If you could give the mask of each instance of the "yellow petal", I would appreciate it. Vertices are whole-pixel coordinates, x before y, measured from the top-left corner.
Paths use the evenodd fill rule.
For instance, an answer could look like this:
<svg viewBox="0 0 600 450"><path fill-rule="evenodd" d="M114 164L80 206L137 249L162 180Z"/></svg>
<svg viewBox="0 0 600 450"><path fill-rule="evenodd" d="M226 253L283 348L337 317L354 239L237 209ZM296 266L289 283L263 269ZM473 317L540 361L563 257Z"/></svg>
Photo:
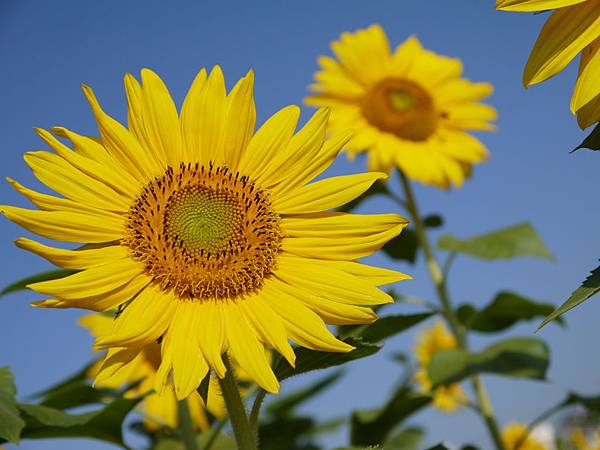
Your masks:
<svg viewBox="0 0 600 450"><path fill-rule="evenodd" d="M109 349L104 359L101 367L93 384L99 386L106 382L105 381L117 373L117 372L125 367L138 356L140 349L134 349L117 348L113 349Z"/></svg>
<svg viewBox="0 0 600 450"><path fill-rule="evenodd" d="M538 37L526 65L523 77L524 86L527 86L541 82L561 71L576 55L600 35L600 15L596 1L587 1L577 5L556 10L547 20Z"/></svg>
<svg viewBox="0 0 600 450"><path fill-rule="evenodd" d="M82 213L59 211L38 211L9 206L0 206L0 212L12 221L34 233L48 238L67 242L88 243L98 243L114 241L122 238L124 222L122 217L106 212L95 214L91 212Z"/></svg>
<svg viewBox="0 0 600 450"><path fill-rule="evenodd" d="M324 142L311 160L307 160L298 164L294 170L276 186L271 189L274 195L283 195L283 193L301 186L311 181L328 168L351 138L353 133L350 131L337 134Z"/></svg>
<svg viewBox="0 0 600 450"><path fill-rule="evenodd" d="M105 113L101 108L92 90L88 86L82 85L83 90L95 116L102 139L104 145L108 152L124 166L128 172L139 180L144 180L155 176L163 172L163 167L157 159L153 157L151 153L141 147L137 139L121 124Z"/></svg>
<svg viewBox="0 0 600 450"><path fill-rule="evenodd" d="M368 283L374 286L380 286L393 283L404 280L410 280L412 277L403 273L388 269L370 266L354 261L317 260L313 258L312 263L327 266L342 271L359 278Z"/></svg>
<svg viewBox="0 0 600 450"><path fill-rule="evenodd" d="M42 294L53 296L62 300L77 299L77 298L100 295L122 286L144 271L143 265L128 258L124 258L104 265L93 267L63 278L29 284L28 287Z"/></svg>
<svg viewBox="0 0 600 450"><path fill-rule="evenodd" d="M199 140L200 138L197 127L197 114L196 110L197 104L196 100L201 93L207 78L206 70L203 68L195 77L182 105L180 116L180 123L183 146L182 151L183 157L185 162L192 162L201 160Z"/></svg>
<svg viewBox="0 0 600 450"><path fill-rule="evenodd" d="M291 285L283 283L279 283L277 287L300 301L321 317L327 324L338 325L347 325L371 323L377 319L377 315L369 308L345 304L324 298L319 294L305 290L296 288Z"/></svg>
<svg viewBox="0 0 600 450"><path fill-rule="evenodd" d="M300 301L283 290L277 287L279 283L270 281L265 286L261 292L261 297L282 320L292 340L304 347L314 350L332 352L348 352L355 348L339 340L332 335L321 318L307 307Z"/></svg>
<svg viewBox="0 0 600 450"><path fill-rule="evenodd" d="M226 119L227 123L225 133L223 149L224 153L224 161L231 170L237 170L240 157L244 153L253 134L256 121L256 111L254 101L254 73L251 69L247 75L238 81L227 98L228 102L228 106L226 114Z"/></svg>
<svg viewBox="0 0 600 450"><path fill-rule="evenodd" d="M334 213L326 213L313 217L283 218L282 225L289 237L284 239L282 245L283 250L297 255L325 259L354 260L371 254L379 249L388 241L399 234L408 222L404 217L395 214L379 215L365 215Z"/></svg>
<svg viewBox="0 0 600 450"><path fill-rule="evenodd" d="M365 306L390 303L394 300L387 294L375 287L367 284L362 280L335 268L317 264L312 264L311 259L285 254L281 254L278 259L279 266L274 275L279 279L289 284L308 291L318 292L320 296L342 303Z"/></svg>
<svg viewBox="0 0 600 450"><path fill-rule="evenodd" d="M218 304L211 302L205 302L198 306L199 310L198 314L201 318L200 325L197 331L198 343L207 361L218 377L222 378L225 376L226 368L222 359L222 355L226 349L225 326L222 311Z"/></svg>
<svg viewBox="0 0 600 450"><path fill-rule="evenodd" d="M240 172L251 176L255 179L260 178L270 165L276 156L286 147L292 136L296 127L300 113L300 109L295 105L291 105L284 108L272 115L258 130L252 138L245 153L241 157L239 164L239 168Z"/></svg>
<svg viewBox="0 0 600 450"><path fill-rule="evenodd" d="M600 37L599 37L584 49L581 54L578 77L571 102L571 111L574 113L591 101L600 94Z"/></svg>
<svg viewBox="0 0 600 450"><path fill-rule="evenodd" d="M268 166L263 175L255 180L262 185L269 187L289 178L291 174L295 174L301 170L313 159L318 155L323 144L329 116L329 109L319 109L311 118L303 128L292 137L287 146L275 154L272 160L267 161Z"/></svg>
<svg viewBox="0 0 600 450"><path fill-rule="evenodd" d="M589 0L496 0L496 9L506 11L529 12L535 12L561 8L581 3Z"/></svg>
<svg viewBox="0 0 600 450"><path fill-rule="evenodd" d="M273 204L274 208L280 213L287 214L299 214L319 212L338 207L349 202L364 193L376 180L388 178L384 173L373 172L361 174L333 177L312 183L286 193L280 197L274 199Z"/></svg>
<svg viewBox="0 0 600 450"><path fill-rule="evenodd" d="M86 214L88 212L94 215L104 214L104 211L89 205L85 205L68 199L56 197L48 194L43 194L27 188L11 178L7 178L7 180L16 191L24 196L36 206L41 209L47 211L66 211Z"/></svg>
<svg viewBox="0 0 600 450"><path fill-rule="evenodd" d="M186 98L186 113L182 120L183 131L187 152L196 155L201 155L201 161L213 161L218 165L223 164L223 131L225 126L227 101L223 74L219 66L214 66L207 81L203 83L200 89L191 89Z"/></svg>
<svg viewBox="0 0 600 450"><path fill-rule="evenodd" d="M109 211L122 212L127 212L131 205L129 200L102 182L87 175L74 167L61 157L49 152L42 151L38 152L26 152L24 158L26 162L31 168L35 176L48 187L72 200Z"/></svg>
<svg viewBox="0 0 600 450"><path fill-rule="evenodd" d="M112 159L107 162L101 163L93 159L88 158L77 152L73 151L59 141L53 136L45 130L37 128L36 131L49 146L56 151L57 154L74 167L88 176L97 181L107 185L119 194L119 197L123 196L126 202L129 202L136 197L142 185L124 174L120 165L115 163ZM54 127L55 131L71 140L75 144L81 144L82 138L64 128ZM84 178L79 183L85 183ZM119 198L117 201L124 201ZM104 155L108 155L104 150Z"/></svg>
<svg viewBox="0 0 600 450"><path fill-rule="evenodd" d="M124 347L137 347L146 345L155 341L164 333L171 322L176 310L178 301L171 293L165 293L158 286L150 285L125 307L123 311L116 320L114 334L99 338L95 344L95 348Z"/></svg>
<svg viewBox="0 0 600 450"><path fill-rule="evenodd" d="M260 297L260 293L250 298L243 300L239 304L241 310L264 344L270 345L278 351L288 362L291 366L295 366L295 354L288 341L287 333L281 320L265 302Z"/></svg>
<svg viewBox="0 0 600 450"><path fill-rule="evenodd" d="M265 348L258 340L255 333L250 327L241 312L237 304L233 303L222 303L221 306L226 330L226 334L228 342L228 352L240 366L256 383L268 392L275 393L279 392L279 383L274 374L267 359Z"/></svg>
<svg viewBox="0 0 600 450"><path fill-rule="evenodd" d="M590 126L595 123L600 121L600 94L593 99L584 106L577 112L577 120L580 127L584 129Z"/></svg>
<svg viewBox="0 0 600 450"><path fill-rule="evenodd" d="M141 73L142 83L141 100L144 129L146 140L151 147L144 150L156 155L161 162L165 161L175 168L181 161L181 149L182 145L178 113L175 105L166 86L157 74L148 69L143 69Z"/></svg>
<svg viewBox="0 0 600 450"><path fill-rule="evenodd" d="M196 304L192 301L182 301L178 303L177 310L173 318L173 322L169 328L169 333L173 334L172 335L170 344L174 346L172 363L173 367L173 377L176 395L179 400L183 399L189 396L192 392L196 390L207 373L209 369L208 365L198 345L198 341L196 337L199 323L199 311Z"/></svg>
<svg viewBox="0 0 600 450"><path fill-rule="evenodd" d="M128 253L124 246L116 245L110 245L105 247L86 249L69 250L51 247L26 238L18 238L15 242L16 246L20 248L36 254L44 258L55 265L63 268L79 270L116 261L127 257Z"/></svg>

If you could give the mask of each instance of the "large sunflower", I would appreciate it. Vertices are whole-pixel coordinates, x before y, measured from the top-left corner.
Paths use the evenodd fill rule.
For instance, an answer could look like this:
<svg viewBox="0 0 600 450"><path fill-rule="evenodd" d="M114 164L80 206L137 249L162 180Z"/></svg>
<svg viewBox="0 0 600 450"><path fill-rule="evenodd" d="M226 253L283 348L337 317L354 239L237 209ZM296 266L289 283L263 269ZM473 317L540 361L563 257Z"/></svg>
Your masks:
<svg viewBox="0 0 600 450"><path fill-rule="evenodd" d="M50 247L28 239L19 239L16 244L63 267L81 271L65 278L32 284L28 287L52 298L36 304L55 308L76 307L99 311L120 308L111 334L98 339L95 346L109 349L100 373L115 373L139 354L146 345L161 339L161 362L154 387L160 391L172 378L179 400L193 392L210 369L223 378L227 369L221 355L226 351L253 380L269 392L277 392L280 386L269 364L264 346L272 346L293 366L295 356L288 339L310 349L345 353L353 348L332 335L325 324L353 324L373 322L377 317L368 306L393 301L376 286L406 279L403 274L354 262L372 253L402 230L407 220L395 214L361 215L327 212L362 194L383 173L370 173L335 177L309 182L329 166L350 136L347 132L324 141L329 111L320 110L294 135L300 108L289 105L268 119L256 133L252 72L243 77L227 95L221 69L215 66L208 77L203 69L195 79L179 113L164 83L151 70L141 70L142 85L131 75L125 76L129 127L125 127L103 111L89 86L83 87L99 127L100 139L89 138L60 127L52 128L53 133L72 142L73 150L44 129L37 132L55 152L29 152L24 157L38 179L65 198L38 193L11 180L12 185L41 209L37 211L4 205L0 209L10 220L46 238L88 245L75 250Z"/></svg>
<svg viewBox="0 0 600 450"><path fill-rule="evenodd" d="M456 383L436 387L432 389L432 384L427 372L429 364L434 355L441 351L453 349L457 347L457 342L453 335L448 332L443 322L439 321L430 327L425 329L418 334L416 343L414 348L414 352L419 366L415 375L415 379L420 387L421 391L432 394L433 405L440 410L448 413L456 411L468 403L468 398L460 384Z"/></svg>
<svg viewBox="0 0 600 450"><path fill-rule="evenodd" d="M562 70L580 53L579 71L570 106L572 112L577 114L577 119L581 128L585 128L600 120L600 0L496 0L497 10L529 12L555 9L542 28L527 62L523 76L524 85L529 86L546 80Z"/></svg>
<svg viewBox="0 0 600 450"><path fill-rule="evenodd" d="M166 389L160 394L156 393L148 394L153 388L156 374L161 362L160 347L157 342L152 342L145 347L127 366L112 374L103 373L103 376L96 376L102 366L102 357L94 362L87 371L87 376L95 380L95 387L119 389L131 385L124 395L129 398L145 395L140 407L140 411L144 419L144 425L151 431L155 430L162 426L168 426L172 428L179 428L179 414L176 396L172 389ZM206 406L199 392L192 392L186 400L193 424L198 429L204 431L208 430L210 426L207 411L214 417L221 420L225 417L226 411L219 385L215 378L211 377L209 381L208 397ZM112 332L113 321L110 316L100 313L84 315L80 320L80 324L89 330L94 337L100 337ZM241 376L238 369L236 376Z"/></svg>
<svg viewBox="0 0 600 450"><path fill-rule="evenodd" d="M318 106L331 106L330 127L333 133L352 128L355 132L347 147L351 156L358 152L368 151L369 169L389 172L397 165L408 177L421 182L445 188L452 184L459 187L471 171L471 165L486 160L487 151L479 140L465 131L470 130L492 130L491 120L496 119L496 112L492 107L477 102L492 93L493 89L489 83L473 83L461 77L462 67L460 60L438 55L423 48L416 37L411 37L392 52L387 38L381 26L375 25L353 33L342 33L340 40L331 43L337 59L321 56L318 61L322 69L315 74L316 83L309 87L315 94L306 99L307 103Z"/></svg>

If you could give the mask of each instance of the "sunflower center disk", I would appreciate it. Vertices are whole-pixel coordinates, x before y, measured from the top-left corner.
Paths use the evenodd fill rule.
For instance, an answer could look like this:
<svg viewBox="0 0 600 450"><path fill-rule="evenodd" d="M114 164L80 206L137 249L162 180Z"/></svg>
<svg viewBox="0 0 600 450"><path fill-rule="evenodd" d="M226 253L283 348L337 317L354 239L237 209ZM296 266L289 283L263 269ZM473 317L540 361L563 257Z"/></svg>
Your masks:
<svg viewBox="0 0 600 450"><path fill-rule="evenodd" d="M178 297L195 300L224 299L237 299L260 289L264 279L276 266L276 257L280 249L282 236L279 215L271 210L271 203L267 192L257 187L246 177L230 171L225 167L182 165L175 170L169 167L163 177L158 177L148 184L130 210L127 225L127 236L122 243L129 248L134 258L144 262L147 272L164 290L173 289Z"/></svg>
<svg viewBox="0 0 600 450"><path fill-rule="evenodd" d="M415 141L423 141L433 134L436 129L438 121L438 115L431 96L419 85L409 80L397 78L389 78L383 80L374 86L364 97L361 105L363 113L369 123L383 131L392 133L403 139Z"/></svg>

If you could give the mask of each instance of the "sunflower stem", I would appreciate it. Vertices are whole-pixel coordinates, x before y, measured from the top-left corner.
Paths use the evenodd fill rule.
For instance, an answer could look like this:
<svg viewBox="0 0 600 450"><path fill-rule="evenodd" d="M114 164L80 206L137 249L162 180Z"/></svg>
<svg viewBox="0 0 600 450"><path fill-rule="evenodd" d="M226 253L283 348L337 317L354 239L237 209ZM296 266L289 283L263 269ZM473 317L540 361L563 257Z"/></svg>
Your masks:
<svg viewBox="0 0 600 450"><path fill-rule="evenodd" d="M223 396L236 441L238 450L257 450L256 435L251 428L248 418L233 371L231 364L227 355L223 355L223 360L226 367L226 373L224 378L219 380Z"/></svg>
<svg viewBox="0 0 600 450"><path fill-rule="evenodd" d="M405 206L414 224L416 235L423 251L430 276L436 290L442 309L442 313L447 322L461 349L468 350L466 331L458 319L453 308L447 289L446 276L450 265L454 257L450 258L443 271L440 266L429 242L424 223L420 215L410 182L403 172L399 170L400 179L406 199ZM473 389L477 398L478 408L487 428L496 450L505 450L501 435L489 396L480 376L475 374L471 379Z"/></svg>
<svg viewBox="0 0 600 450"><path fill-rule="evenodd" d="M195 429L190 412L187 398L178 402L178 413L180 436L186 450L197 450L196 435Z"/></svg>

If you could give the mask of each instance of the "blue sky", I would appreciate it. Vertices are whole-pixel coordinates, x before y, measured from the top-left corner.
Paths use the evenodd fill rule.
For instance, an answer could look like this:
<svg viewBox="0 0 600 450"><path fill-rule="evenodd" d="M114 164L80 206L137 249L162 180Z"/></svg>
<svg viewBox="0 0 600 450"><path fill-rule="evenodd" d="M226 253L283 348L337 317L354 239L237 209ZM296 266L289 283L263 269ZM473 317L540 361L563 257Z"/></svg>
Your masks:
<svg viewBox="0 0 600 450"><path fill-rule="evenodd" d="M461 258L456 262L450 285L455 300L484 304L500 289L510 289L535 299L559 303L582 281L600 257L597 204L599 155L592 152L567 153L585 137L567 108L576 72L574 66L544 84L525 90L520 84L522 69L545 15L494 12L493 1L403 0L364 0L221 2L136 0L99 2L3 0L0 4L0 135L2 139L2 176L10 176L33 187L39 186L22 160L23 151L44 149L31 127L62 125L83 133L95 133L93 120L79 87L82 81L92 86L106 110L118 118L125 119L122 76L149 66L163 77L179 104L199 67L221 64L230 85L251 67L256 70L256 99L259 123L284 105L301 102L315 70L317 54L329 54L329 43L341 33L380 22L394 45L415 33L429 49L463 59L467 78L494 83L496 91L489 101L499 110L498 132L480 136L492 152L491 161L475 169L473 178L459 191L445 192L419 185L416 189L422 211L442 213L446 220L445 231L464 237L526 220L533 223L558 260L554 263L532 260L487 263ZM36 297L31 293L19 293L0 299L0 365L9 365L15 374L21 396L26 396L74 371L91 358L91 339L75 322L81 311L37 310L28 305ZM592 301L569 314L565 330L551 324L537 335L548 341L553 353L548 383L486 377L500 421L527 420L560 399L569 388L591 394L600 384L600 361L596 359L600 305ZM411 349L414 339L413 332L390 339L380 354L352 365L345 378L335 388L306 406L306 411L325 418L380 405L401 373L389 353ZM468 441L489 445L478 419L470 413L448 416L430 411L416 416L411 422L429 427L428 441ZM41 260L14 247L11 241L25 233L7 220L0 220L1 285L49 267ZM381 254L369 261L411 273L416 280L397 285L399 292L433 298L424 266L396 265ZM108 449L114 447L96 442L55 441L23 441L19 449ZM330 175L363 171L361 162L351 164L341 157L329 171ZM0 190L0 203L26 205L6 184ZM370 212L390 212L395 205L379 199L366 206ZM513 327L507 335L532 335L536 322ZM346 443L344 432L327 439L328 447ZM391 313L413 312L413 308L400 303L388 308ZM309 381L310 376L285 383L284 392ZM487 338L474 338L474 347L485 345ZM311 111L304 108L303 121ZM399 187L395 177L390 186Z"/></svg>

